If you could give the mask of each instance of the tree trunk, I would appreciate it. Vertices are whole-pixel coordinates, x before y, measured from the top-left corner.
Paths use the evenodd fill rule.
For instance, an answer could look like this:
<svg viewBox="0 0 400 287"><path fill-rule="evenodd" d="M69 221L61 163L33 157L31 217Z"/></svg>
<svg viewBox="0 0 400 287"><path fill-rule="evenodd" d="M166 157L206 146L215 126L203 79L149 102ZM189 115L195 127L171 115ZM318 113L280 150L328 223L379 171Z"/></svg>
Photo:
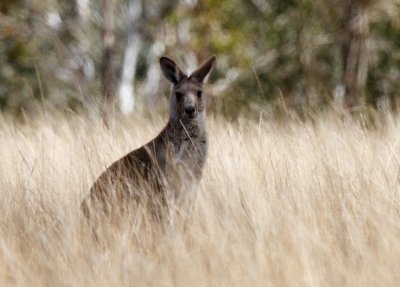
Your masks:
<svg viewBox="0 0 400 287"><path fill-rule="evenodd" d="M155 105L158 99L159 94L160 80L161 76L158 58L164 53L165 48L163 44L159 42L155 41L151 48L147 58L148 68L145 82L143 86L143 90L142 92L144 96L144 101L145 105L148 110Z"/></svg>
<svg viewBox="0 0 400 287"><path fill-rule="evenodd" d="M114 17L115 0L103 0L103 5L102 9L103 17L103 23L102 32L104 49L103 53L102 66L102 89L103 91L101 109L101 116L104 123L108 128L110 125L110 120L114 115L115 108L114 107L115 103L116 87L116 74L115 51Z"/></svg>
<svg viewBox="0 0 400 287"><path fill-rule="evenodd" d="M141 16L142 7L141 0L130 0L128 9L129 13L129 23L128 38L127 43L124 54L124 60L122 70L121 79L118 92L119 96L119 103L121 112L126 115L133 112L134 108L135 100L135 93L134 84L136 68L138 56L140 50L142 38L138 29L138 23Z"/></svg>
<svg viewBox="0 0 400 287"><path fill-rule="evenodd" d="M351 108L360 105L364 102L364 94L368 69L368 49L367 44L369 33L369 20L367 10L368 1L362 0L349 0L346 8L344 26L345 32L345 36L342 48L343 66L343 74L342 79L345 90L345 95L344 102L345 108Z"/></svg>

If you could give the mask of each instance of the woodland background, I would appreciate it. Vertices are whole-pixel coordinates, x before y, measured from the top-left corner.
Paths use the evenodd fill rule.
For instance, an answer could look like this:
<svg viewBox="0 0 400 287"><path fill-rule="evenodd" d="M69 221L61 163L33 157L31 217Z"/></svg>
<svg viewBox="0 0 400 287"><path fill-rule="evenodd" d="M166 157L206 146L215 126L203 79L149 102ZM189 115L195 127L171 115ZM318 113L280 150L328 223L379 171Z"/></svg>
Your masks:
<svg viewBox="0 0 400 287"><path fill-rule="evenodd" d="M1 0L0 6L0 111L20 117L34 116L40 109L73 112L88 111L101 114L106 121L114 111L129 115L141 110L154 112L156 107L165 107L164 96L168 95L168 84L161 78L158 57L168 55L190 71L211 54L217 55L218 62L207 90L211 97L210 109L234 119L242 114L247 115L265 113L274 116L285 110L293 110L303 115L305 111L321 111L335 103L351 110L358 110L366 107L372 110L397 110L400 91L400 0L288 0L284 1L251 0L247 1L231 0L174 0L168 1L146 0L76 0L66 1L44 0Z"/></svg>
<svg viewBox="0 0 400 287"><path fill-rule="evenodd" d="M399 286L400 262L400 119L397 115L400 103L400 1L388 0L273 0L204 0L169 1L149 0L0 0L0 286L214 286ZM98 176L117 159L148 142L158 134L166 122L170 85L160 73L159 56L168 55L189 72L213 53L218 58L206 87L209 101L207 123L209 147L207 160L190 217L172 213L167 225L152 224L145 208L132 206L128 217L121 219L120 224L99 226L95 241L90 228L83 224L80 205Z"/></svg>

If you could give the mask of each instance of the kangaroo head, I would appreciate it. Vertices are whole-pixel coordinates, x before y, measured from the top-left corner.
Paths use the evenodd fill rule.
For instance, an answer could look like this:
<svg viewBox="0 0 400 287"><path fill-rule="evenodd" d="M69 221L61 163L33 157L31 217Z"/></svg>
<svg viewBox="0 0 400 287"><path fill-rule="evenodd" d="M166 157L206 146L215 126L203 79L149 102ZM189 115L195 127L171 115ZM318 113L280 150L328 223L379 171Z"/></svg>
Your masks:
<svg viewBox="0 0 400 287"><path fill-rule="evenodd" d="M161 57L160 62L161 68L164 75L173 85L173 89L170 101L170 116L172 119L179 120L183 119L188 120L194 119L200 115L204 115L206 102L205 96L202 91L202 85L204 80L211 70L214 64L216 58L213 56L206 61L195 71L189 76L182 72L182 71L174 61L166 57Z"/></svg>

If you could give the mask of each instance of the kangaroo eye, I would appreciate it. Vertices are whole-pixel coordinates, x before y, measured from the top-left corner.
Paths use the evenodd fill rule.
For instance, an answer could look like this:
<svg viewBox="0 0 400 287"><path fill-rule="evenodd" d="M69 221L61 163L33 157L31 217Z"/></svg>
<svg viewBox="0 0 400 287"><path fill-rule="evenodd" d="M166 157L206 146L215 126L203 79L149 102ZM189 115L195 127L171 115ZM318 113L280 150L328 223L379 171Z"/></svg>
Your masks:
<svg viewBox="0 0 400 287"><path fill-rule="evenodd" d="M197 93L197 97L200 97L198 98L202 97L202 91L198 91Z"/></svg>
<svg viewBox="0 0 400 287"><path fill-rule="evenodd" d="M181 100L184 96L184 94L180 92L177 92L175 93L177 100Z"/></svg>

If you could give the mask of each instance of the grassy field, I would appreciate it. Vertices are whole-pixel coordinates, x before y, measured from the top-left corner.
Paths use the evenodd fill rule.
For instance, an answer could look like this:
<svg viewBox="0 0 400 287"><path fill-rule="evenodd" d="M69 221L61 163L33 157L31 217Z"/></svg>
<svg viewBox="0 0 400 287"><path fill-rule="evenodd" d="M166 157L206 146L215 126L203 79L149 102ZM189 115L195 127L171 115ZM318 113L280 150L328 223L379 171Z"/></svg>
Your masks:
<svg viewBox="0 0 400 287"><path fill-rule="evenodd" d="M110 132L98 124L81 118L63 119L46 118L21 126L3 118L0 123L0 286L398 286L400 281L400 130L398 120L389 121L379 129L367 129L360 123L327 116L312 122L303 123L294 121L282 124L265 120L256 121L240 120L232 124L220 119L209 119L209 157L191 216L185 220L176 217L173 224L161 231L156 226L143 228L143 214L128 220L118 228L111 226L102 229L101 243L96 243L81 223L80 202L87 193L92 182L106 166L127 152L142 145L158 133L163 126L164 119L120 121Z"/></svg>

